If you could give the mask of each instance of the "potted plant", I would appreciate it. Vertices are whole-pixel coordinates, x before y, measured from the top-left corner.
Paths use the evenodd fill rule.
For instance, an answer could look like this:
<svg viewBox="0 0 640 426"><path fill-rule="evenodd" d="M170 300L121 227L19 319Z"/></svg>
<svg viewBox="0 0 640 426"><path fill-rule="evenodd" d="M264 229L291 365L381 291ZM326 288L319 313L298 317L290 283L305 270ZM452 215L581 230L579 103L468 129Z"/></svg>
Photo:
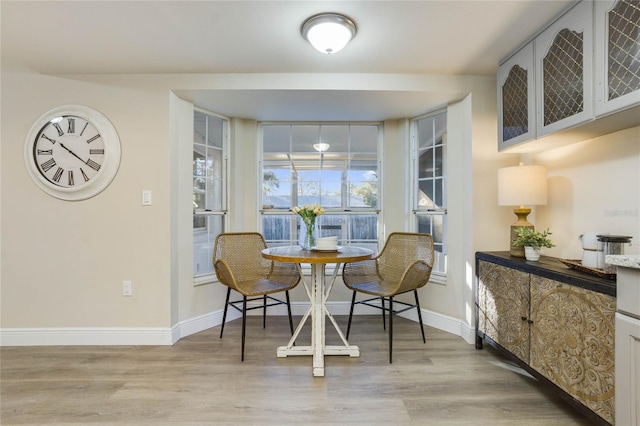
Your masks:
<svg viewBox="0 0 640 426"><path fill-rule="evenodd" d="M521 227L515 230L517 238L512 242L514 246L524 247L526 259L530 261L536 261L539 259L542 247L551 248L555 246L548 236L553 234L547 230L542 232L536 231L531 227Z"/></svg>

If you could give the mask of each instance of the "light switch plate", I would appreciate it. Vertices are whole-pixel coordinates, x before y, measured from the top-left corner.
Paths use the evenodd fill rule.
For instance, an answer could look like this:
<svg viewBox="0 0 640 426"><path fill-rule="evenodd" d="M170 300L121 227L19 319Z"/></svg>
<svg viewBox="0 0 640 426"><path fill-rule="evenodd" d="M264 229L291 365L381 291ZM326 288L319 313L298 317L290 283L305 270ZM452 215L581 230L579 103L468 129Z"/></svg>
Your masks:
<svg viewBox="0 0 640 426"><path fill-rule="evenodd" d="M152 194L150 190L143 190L142 193L142 205L144 206L148 206L152 205Z"/></svg>
<svg viewBox="0 0 640 426"><path fill-rule="evenodd" d="M133 295L132 286L132 282L130 281L123 281L123 296L131 296Z"/></svg>

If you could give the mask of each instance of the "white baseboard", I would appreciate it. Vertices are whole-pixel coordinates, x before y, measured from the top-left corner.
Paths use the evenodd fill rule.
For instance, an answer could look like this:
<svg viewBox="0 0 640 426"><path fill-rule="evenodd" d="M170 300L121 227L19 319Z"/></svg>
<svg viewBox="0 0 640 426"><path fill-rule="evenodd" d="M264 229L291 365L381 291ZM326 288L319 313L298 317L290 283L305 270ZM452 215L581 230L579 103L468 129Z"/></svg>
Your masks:
<svg viewBox="0 0 640 426"><path fill-rule="evenodd" d="M0 329L0 346L50 346L123 345L172 345L182 338L203 331L221 324L223 311L219 310L180 322L169 328L22 328ZM475 342L475 330L464 322L458 319L422 309L423 324L461 337L470 344ZM350 302L344 302L329 302L328 307L333 315L349 315ZM302 316L309 307L309 303L303 302L291 302L292 314L296 316ZM354 310L354 315L370 315L381 314L378 309L360 305ZM270 307L267 315L287 315L286 307L282 306ZM229 309L227 316L227 321L235 320L241 316L237 310ZM417 312L409 311L400 315L406 318L417 322ZM249 311L248 315L262 315L260 310Z"/></svg>
<svg viewBox="0 0 640 426"><path fill-rule="evenodd" d="M170 345L174 343L171 337L171 328L156 328L27 328L0 329L0 346L71 346L102 345Z"/></svg>

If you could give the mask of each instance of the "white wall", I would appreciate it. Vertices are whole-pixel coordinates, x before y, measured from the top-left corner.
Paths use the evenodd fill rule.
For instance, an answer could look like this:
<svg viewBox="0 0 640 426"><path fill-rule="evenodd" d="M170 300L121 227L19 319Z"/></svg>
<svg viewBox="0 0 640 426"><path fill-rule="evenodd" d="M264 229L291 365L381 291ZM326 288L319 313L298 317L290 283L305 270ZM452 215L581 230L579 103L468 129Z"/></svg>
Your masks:
<svg viewBox="0 0 640 426"><path fill-rule="evenodd" d="M548 186L548 205L537 207L534 224L537 229L550 229L556 247L543 250L546 254L567 259L582 259L582 250L578 236L584 232L593 231L610 234L632 236L632 247L626 247L626 254L640 254L640 126L535 155L533 159L533 163L547 166Z"/></svg>
<svg viewBox="0 0 640 426"><path fill-rule="evenodd" d="M169 113L168 92L141 88L112 86L33 74L15 74L3 72L2 77L2 157L1 161L2 227L2 291L1 320L3 328L136 327L170 327L172 322L170 307L170 224ZM122 145L122 159L117 176L105 191L88 200L75 202L61 201L46 194L37 187L27 173L23 156L25 137L30 126L40 115L52 108L64 104L84 104L99 110L109 118L117 129ZM141 206L141 192L144 188L153 191L153 206ZM122 297L122 280L133 281L133 297Z"/></svg>

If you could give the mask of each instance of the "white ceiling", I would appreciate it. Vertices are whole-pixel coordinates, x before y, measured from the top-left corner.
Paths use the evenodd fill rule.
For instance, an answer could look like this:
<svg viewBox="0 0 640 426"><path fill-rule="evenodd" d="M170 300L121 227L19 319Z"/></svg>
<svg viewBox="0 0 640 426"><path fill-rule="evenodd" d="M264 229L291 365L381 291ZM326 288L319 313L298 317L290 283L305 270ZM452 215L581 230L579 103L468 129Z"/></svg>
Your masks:
<svg viewBox="0 0 640 426"><path fill-rule="evenodd" d="M26 69L46 74L324 73L467 75L494 75L500 60L530 38L576 0L530 0L354 1L12 1L2 0L1 5L2 69ZM410 116L450 100L436 93L400 92L277 90L189 90L178 93L201 106L226 115L269 120L377 120L385 118ZM307 17L322 12L338 12L350 16L358 26L357 36L342 52L329 56L316 52L300 35L300 26Z"/></svg>

